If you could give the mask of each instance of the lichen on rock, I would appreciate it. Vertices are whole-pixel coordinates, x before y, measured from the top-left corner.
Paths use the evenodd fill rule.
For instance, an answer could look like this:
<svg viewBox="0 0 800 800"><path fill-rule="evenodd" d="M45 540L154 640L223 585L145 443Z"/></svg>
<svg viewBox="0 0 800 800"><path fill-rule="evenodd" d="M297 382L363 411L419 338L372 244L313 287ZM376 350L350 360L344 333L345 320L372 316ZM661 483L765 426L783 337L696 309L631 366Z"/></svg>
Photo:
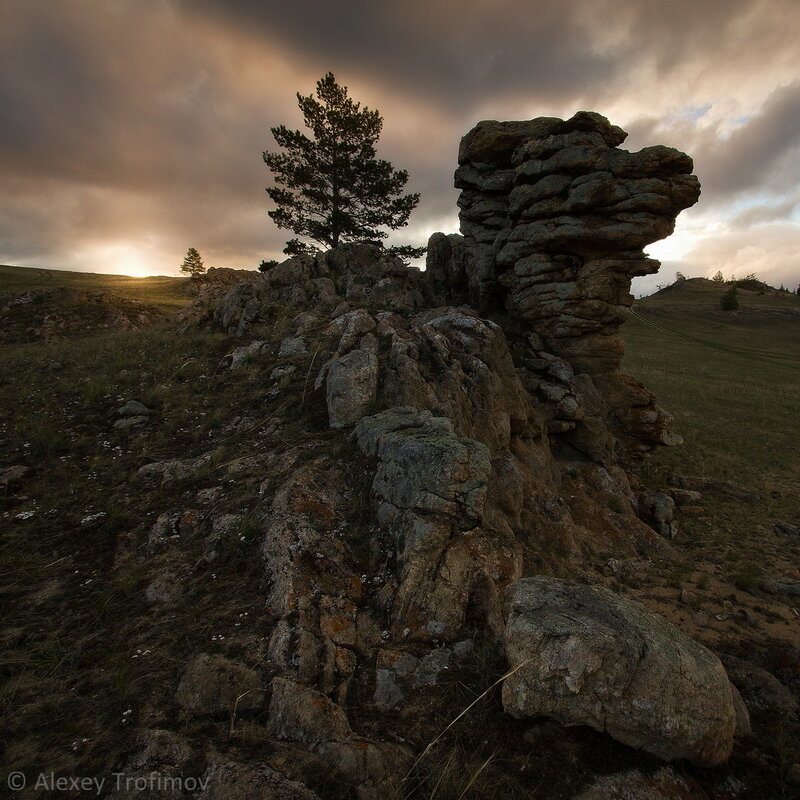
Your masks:
<svg viewBox="0 0 800 800"><path fill-rule="evenodd" d="M676 529L673 498L642 486L633 466L655 446L676 441L651 393L620 372L622 341L619 329L631 306L630 279L658 269L641 248L671 232L677 212L695 202L700 190L688 156L661 146L630 153L619 148L626 134L599 115L582 111L572 118L480 123L462 139L456 176L463 233L431 236L425 272L409 267L375 244L349 243L325 253L290 258L199 311L198 322L237 336L260 337L233 350L230 361L257 369L261 360L278 359L268 373L286 434L296 411L306 428L277 454L265 457L259 532L266 579L265 608L274 620L265 648L271 689L270 735L313 753L369 797L397 789L411 754L392 742L366 738L361 727L372 712L405 714L479 641L502 641L513 675L503 683L504 708L515 717L551 716L567 725L588 725L661 759L687 758L708 767L728 758L735 729L747 730L747 713L714 655L644 609L600 587L606 564L646 564L649 558L671 560ZM138 479L167 482L185 477L207 462L189 459L144 465ZM254 471L262 460L237 459L227 464L226 480ZM567 569L571 581L533 575Z"/></svg>

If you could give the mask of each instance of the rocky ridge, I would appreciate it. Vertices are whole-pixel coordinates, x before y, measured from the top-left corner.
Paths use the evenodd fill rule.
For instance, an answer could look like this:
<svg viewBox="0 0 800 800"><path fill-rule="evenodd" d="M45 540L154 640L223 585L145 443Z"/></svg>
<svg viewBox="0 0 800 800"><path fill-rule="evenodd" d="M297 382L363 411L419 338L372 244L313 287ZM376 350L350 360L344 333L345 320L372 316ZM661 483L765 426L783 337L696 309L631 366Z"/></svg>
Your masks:
<svg viewBox="0 0 800 800"><path fill-rule="evenodd" d="M49 342L119 331L140 329L166 318L165 314L158 309L139 301L123 297L110 291L86 291L78 288L54 288L7 292L0 298L0 343L11 344L41 341Z"/></svg>
<svg viewBox="0 0 800 800"><path fill-rule="evenodd" d="M580 113L572 119L479 124L463 141L458 172L463 235L432 236L426 272L408 267L376 245L348 244L329 252L295 258L229 286L220 274L181 323L188 341L195 326L204 331L195 364L181 358L170 381L208 388L197 436L182 451L151 444L173 410L146 397L111 408L111 434L130 451L142 448L125 488L133 502L151 498L150 520L118 538L111 574L130 568L146 576L140 600L150 616L135 635L185 627L191 643L170 642L173 671L159 685L142 672L140 703L121 709L123 726L135 719L136 733L123 757L131 774L198 775L206 798L422 798L447 782L447 760L428 770L443 726L475 701L481 723L468 722L497 754L503 778L526 796L698 798L741 796L726 760L748 747L752 718L794 725L798 704L789 686L747 662L718 656L624 594L622 575L673 562L681 539L674 512L698 499L707 479L682 479L668 495L642 486L635 464L655 446L675 441L651 394L618 371L631 274L655 266L640 253L643 244L671 230L675 214L698 193L689 158L663 147L630 154L617 148L625 135L597 114ZM156 660L142 642L130 662L149 671ZM5 470L0 485L17 486L27 475ZM80 518L82 533L100 527L99 514Z"/></svg>
<svg viewBox="0 0 800 800"><path fill-rule="evenodd" d="M325 415L319 422L355 443L369 523L358 531L351 530L352 486L344 466L313 457L292 465L264 515L263 556L272 587L266 603L277 620L268 648L275 675L270 712L275 735L331 756L368 797L397 784L413 753L354 733L344 709L369 692L377 708L413 707L415 689L431 684L482 636L505 637L506 657L515 673L502 688L505 708L516 717L554 717L565 724L586 724L665 759L687 758L701 765L717 765L729 757L736 730L749 730L748 714L717 657L638 606L582 585L593 577L580 569L581 556L598 549L624 557L669 557L676 530L673 498L643 488L629 467L655 446L677 442L667 429L668 417L644 388L619 372L622 344L619 328L631 303L630 279L659 267L640 248L671 233L677 212L695 202L700 191L688 156L663 146L632 153L617 148L626 135L597 114L581 112L568 121L541 119L518 123L482 122L463 139L456 174L463 235L435 234L430 240L426 273L406 266L372 244L349 244L324 254L291 258L249 283L237 285L216 305L199 304L200 323L239 337L263 325L283 324L279 355L313 354L303 390ZM521 579L548 570L532 553L555 549L573 555L577 583L545 577ZM231 353L233 368L269 348L269 341L255 341ZM375 753L366 766L354 767L355 752L366 747ZM617 661L610 673L603 672L608 657ZM701 712L708 728L696 727Z"/></svg>

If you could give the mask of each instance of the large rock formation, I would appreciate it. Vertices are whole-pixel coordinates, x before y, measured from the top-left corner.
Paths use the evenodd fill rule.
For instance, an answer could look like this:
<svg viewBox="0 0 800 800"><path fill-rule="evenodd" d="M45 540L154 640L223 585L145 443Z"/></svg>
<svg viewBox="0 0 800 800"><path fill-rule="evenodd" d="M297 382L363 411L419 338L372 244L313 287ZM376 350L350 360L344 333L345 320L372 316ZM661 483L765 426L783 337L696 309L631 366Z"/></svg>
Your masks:
<svg viewBox="0 0 800 800"><path fill-rule="evenodd" d="M592 558L671 557L675 528L671 498L643 489L628 466L642 453L669 440L663 415L647 391L618 372L622 349L618 328L630 303L630 278L656 269L640 248L671 231L676 213L696 200L698 190L688 157L660 146L633 154L617 149L625 134L595 114L582 113L567 121L544 119L515 123L480 123L462 142L458 172L463 236L436 234L430 241L427 273L406 266L377 245L348 244L326 253L291 258L204 309L204 322L240 338L255 328L256 342L239 342L225 363L250 369L271 358L272 396L292 386L292 413L308 421L307 437L271 461L264 492L262 552L269 580L265 606L276 620L268 644L272 686L270 730L274 736L309 747L373 798L396 785L408 751L366 738L346 709L355 697L370 697L379 709L398 709L469 651L474 636L503 637L511 665L544 662L516 673L503 690L506 707L515 715L551 715L570 724L588 724L664 758L684 757L714 765L727 758L735 722L732 691L718 660L658 619L579 583L596 581ZM523 576L553 569L558 561L579 581L539 595L536 620L518 608ZM573 603L577 633L558 628ZM506 592L511 598L511 617L503 616ZM552 688L567 676L567 693ZM165 469L149 464L148 473L160 476Z"/></svg>
<svg viewBox="0 0 800 800"><path fill-rule="evenodd" d="M462 238L435 234L429 247L428 270L439 289L452 292L484 313L505 309L525 328L540 336L546 349L570 362L576 372L588 374L608 402L616 432L630 451L642 451L654 444L674 442L665 429L668 420L642 386L618 373L624 347L619 329L633 300L629 290L632 277L656 272L660 263L645 256L641 248L672 233L676 214L697 202L700 190L689 156L671 148L656 145L634 153L619 149L627 134L596 113L580 112L570 119L540 118L525 122L481 122L462 139L455 182L461 193L459 201Z"/></svg>
<svg viewBox="0 0 800 800"><path fill-rule="evenodd" d="M666 759L687 758L702 766L717 766L730 756L737 721L731 684L718 657L639 605L602 588L583 586L563 580L538 576L518 581L508 588L508 621L504 636L510 667L515 670L502 687L504 708L515 716L550 716L567 725L587 725L610 734L625 743Z"/></svg>

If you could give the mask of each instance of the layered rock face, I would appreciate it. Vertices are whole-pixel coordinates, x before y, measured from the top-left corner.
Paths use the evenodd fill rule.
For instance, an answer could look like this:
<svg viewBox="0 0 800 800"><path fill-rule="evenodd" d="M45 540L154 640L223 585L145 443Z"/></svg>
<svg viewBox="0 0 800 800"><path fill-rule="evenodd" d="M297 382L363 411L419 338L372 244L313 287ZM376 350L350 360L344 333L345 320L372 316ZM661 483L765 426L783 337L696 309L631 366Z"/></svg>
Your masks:
<svg viewBox="0 0 800 800"><path fill-rule="evenodd" d="M541 338L545 349L567 360L577 372L588 374L606 397L617 433L632 453L656 444L674 443L665 430L668 420L645 389L618 371L624 348L619 329L633 300L629 290L631 278L656 272L660 263L645 256L641 248L672 233L677 214L697 201L700 190L689 156L666 146L647 147L633 154L618 147L628 135L596 113L580 112L570 119L540 118L525 122L480 122L461 142L454 185L462 190L459 200L462 237L435 235L429 246L428 269L439 290L450 292L484 312L504 310Z"/></svg>
<svg viewBox="0 0 800 800"><path fill-rule="evenodd" d="M719 658L641 606L604 588L583 586L567 581L539 576L518 581L508 589L508 622L505 632L505 643L511 668L516 670L503 685L504 708L515 716L550 716L567 725L583 724L608 733L623 742L666 759L687 758L702 766L716 766L729 758L737 723L733 690Z"/></svg>
<svg viewBox="0 0 800 800"><path fill-rule="evenodd" d="M640 248L671 231L676 213L696 200L698 190L688 157L660 146L632 154L617 149L625 134L597 115L582 113L567 122L545 119L519 123L480 123L462 142L458 180L464 236L436 234L430 241L427 273L408 268L375 245L348 244L326 253L289 259L253 281L237 286L204 313L206 322L232 335L260 337L237 345L226 362L233 370L271 359L271 397L293 386L288 402L304 425L304 438L272 459L264 493L262 552L268 580L266 607L275 620L268 646L271 683L270 730L274 736L305 746L343 771L365 797L383 796L399 779L412 756L405 748L360 736L346 709L357 697L379 709L401 709L469 653L475 639L503 639L509 665L520 668L504 687L504 705L513 716L552 716L568 724L588 724L664 759L687 758L708 766L728 757L736 723L733 691L717 658L639 607L584 585L600 581L593 558L671 557L675 529L670 498L644 489L628 466L635 457L667 439L664 416L645 389L620 375L621 341L618 328L630 303L630 278L656 268ZM525 577L566 567L575 583Z"/></svg>

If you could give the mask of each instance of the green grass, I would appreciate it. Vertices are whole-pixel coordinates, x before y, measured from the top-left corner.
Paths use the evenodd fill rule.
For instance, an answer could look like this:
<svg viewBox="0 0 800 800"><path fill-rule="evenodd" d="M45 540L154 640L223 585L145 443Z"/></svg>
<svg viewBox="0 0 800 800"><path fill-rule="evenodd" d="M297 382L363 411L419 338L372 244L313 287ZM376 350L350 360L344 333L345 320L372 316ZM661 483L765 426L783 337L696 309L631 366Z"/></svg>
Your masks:
<svg viewBox="0 0 800 800"><path fill-rule="evenodd" d="M800 417L800 296L786 294L764 295L739 289L743 309L737 312L722 312L715 297L724 290L706 280L696 286L689 280L684 290L671 288L634 305L634 316L623 327L627 350L622 370L640 380L675 417L672 428L685 438L685 446L659 452L655 462L687 474L706 474L763 489L784 486L800 473L800 439L797 421Z"/></svg>
<svg viewBox="0 0 800 800"><path fill-rule="evenodd" d="M110 291L128 299L137 300L167 310L184 307L190 303L192 298L184 292L188 278L180 277L151 276L142 278L128 276L97 273L89 273L0 265L0 295L4 292L48 288L69 288L87 291Z"/></svg>

